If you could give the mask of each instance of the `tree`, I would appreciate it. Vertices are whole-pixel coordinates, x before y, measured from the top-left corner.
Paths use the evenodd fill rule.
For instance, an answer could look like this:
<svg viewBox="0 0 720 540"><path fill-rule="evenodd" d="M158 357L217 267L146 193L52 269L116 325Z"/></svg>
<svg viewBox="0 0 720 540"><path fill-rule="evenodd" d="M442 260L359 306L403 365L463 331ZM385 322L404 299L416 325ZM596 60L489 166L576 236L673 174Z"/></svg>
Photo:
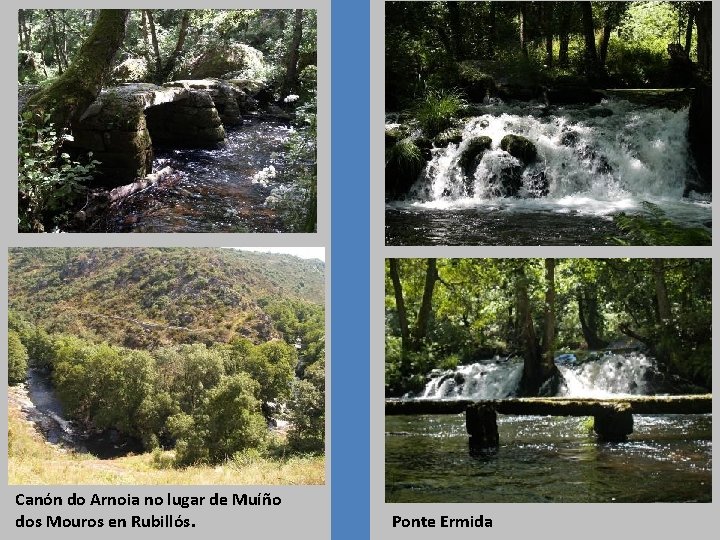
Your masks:
<svg viewBox="0 0 720 540"><path fill-rule="evenodd" d="M17 332L13 330L9 330L8 335L8 384L13 385L22 382L27 378L28 360L28 354Z"/></svg>
<svg viewBox="0 0 720 540"><path fill-rule="evenodd" d="M393 258L388 259L389 268L389 272L392 282L395 300L395 304L401 336L402 348L406 351L411 349L410 339L410 335L403 293L402 285L399 273L399 265L398 260Z"/></svg>
<svg viewBox="0 0 720 540"><path fill-rule="evenodd" d="M579 2L582 14L583 32L585 47L585 67L587 75L592 79L598 78L600 71L595 40L595 29L592 8L592 3L588 1Z"/></svg>
<svg viewBox="0 0 720 540"><path fill-rule="evenodd" d="M33 95L28 102L27 109L33 113L33 121L43 125L46 115L58 130L67 128L88 108L97 97L109 73L113 59L123 42L125 34L125 25L130 10L105 9L100 11L98 18L89 36L83 43L67 70L50 85Z"/></svg>
<svg viewBox="0 0 720 540"><path fill-rule="evenodd" d="M285 77L283 83L283 93L288 94L294 93L297 89L298 85L298 64L300 47L302 40L303 9L295 9L294 14L293 29L292 38L288 50L286 62L286 68Z"/></svg>
<svg viewBox="0 0 720 540"><path fill-rule="evenodd" d="M709 73L711 73L711 65L712 27L711 2L707 1L699 2L699 8L696 16L697 34L697 55L699 67Z"/></svg>
<svg viewBox="0 0 720 540"><path fill-rule="evenodd" d="M241 366L241 370L260 383L257 392L257 396L263 404L265 414L268 418L272 412L268 404L283 402L289 397L298 355L294 347L280 340L274 340L257 345L249 356L245 359Z"/></svg>
<svg viewBox="0 0 720 540"><path fill-rule="evenodd" d="M190 10L182 10L182 16L179 24L177 40L174 48L165 61L163 62L158 40L155 22L152 10L147 9L142 11L143 23L144 41L147 45L148 37L148 25L155 58L154 63L153 78L157 84L161 84L167 81L175 68L183 50L184 45L190 24ZM150 57L146 53L146 58Z"/></svg>
<svg viewBox="0 0 720 540"><path fill-rule="evenodd" d="M250 378L247 374L240 373L229 377L225 377L216 388L209 391L199 415L195 416L195 423L206 436L204 443L208 450L209 459L214 463L231 458L235 453L251 448L261 447L265 440L267 428L260 409L260 403L256 396L258 383Z"/></svg>

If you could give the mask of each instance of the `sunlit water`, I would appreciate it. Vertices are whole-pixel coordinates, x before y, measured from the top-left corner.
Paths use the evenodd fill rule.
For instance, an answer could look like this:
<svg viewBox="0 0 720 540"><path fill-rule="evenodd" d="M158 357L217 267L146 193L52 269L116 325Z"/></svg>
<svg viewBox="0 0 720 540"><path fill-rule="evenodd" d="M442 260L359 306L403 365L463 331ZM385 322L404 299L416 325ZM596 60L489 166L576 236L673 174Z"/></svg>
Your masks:
<svg viewBox="0 0 720 540"><path fill-rule="evenodd" d="M386 416L385 456L386 502L674 502L711 501L712 415L634 416L634 432L625 443L599 444L584 424L585 419L572 417L500 416L498 423L500 446L496 454L478 458L469 456L464 414L449 416Z"/></svg>
<svg viewBox="0 0 720 540"><path fill-rule="evenodd" d="M282 232L286 229L280 216L265 203L274 188L291 182L286 159L287 151L285 146L292 132L292 128L280 122L248 118L242 126L227 130L227 144L219 150L195 150L191 149L157 150L153 167L155 172L169 165L174 171L169 178L130 196L111 208L91 229L96 232Z"/></svg>
<svg viewBox="0 0 720 540"><path fill-rule="evenodd" d="M600 502L711 501L712 415L635 415L633 432L625 443L598 443L585 418L571 417L498 415L500 447L496 453L478 457L470 456L464 414L454 415L387 416L385 443L386 469L386 500L390 502ZM558 366L563 376L559 395L574 397L604 397L648 394L658 369L655 360L641 353L621 354L607 353L587 363L565 362ZM515 395L522 373L522 359L491 359L433 374L419 398L448 400L459 399L501 399Z"/></svg>
<svg viewBox="0 0 720 540"><path fill-rule="evenodd" d="M652 203L673 221L684 226L708 226L711 218L711 197L693 193L683 198L686 184L697 178L687 142L688 108L677 110L644 107L613 99L593 107L549 107L539 104L507 104L495 102L481 106L478 115L464 121L462 142L433 150L432 158L404 201L388 202L386 216L386 243L391 244L476 244L497 245L608 244L617 232L612 220L617 213L642 214L649 212L643 203ZM506 168L520 163L498 147L504 134L523 135L536 144L537 161L523 170L520 197L505 197L494 180ZM468 179L464 175L458 161L472 139L479 136L489 136L494 141ZM541 193L534 183L538 177L547 179L547 195Z"/></svg>

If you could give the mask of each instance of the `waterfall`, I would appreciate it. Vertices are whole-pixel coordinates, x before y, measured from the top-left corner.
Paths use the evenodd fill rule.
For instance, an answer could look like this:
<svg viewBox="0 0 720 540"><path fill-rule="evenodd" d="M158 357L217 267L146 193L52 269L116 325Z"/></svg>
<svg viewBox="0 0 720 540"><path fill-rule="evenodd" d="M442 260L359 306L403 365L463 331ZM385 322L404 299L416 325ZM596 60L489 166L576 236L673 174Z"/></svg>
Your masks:
<svg viewBox="0 0 720 540"><path fill-rule="evenodd" d="M438 373L433 373L424 390L421 397L427 399L500 399L512 395L516 390L521 378L523 363L521 359L512 359L504 361L492 359L493 360L484 360L470 365L460 366L455 370L448 370Z"/></svg>
<svg viewBox="0 0 720 540"><path fill-rule="evenodd" d="M657 205L669 216L681 221L699 223L710 218L710 198L693 194L691 198L683 198L685 185L697 178L687 139L688 108L674 110L639 106L624 100L608 99L593 107L547 106L537 103L506 104L496 100L476 108L478 115L464 120L461 142L433 149L431 159L405 199L394 206L433 209L478 208L529 211L548 211L603 216L623 211L641 211L644 200ZM500 147L501 139L508 134L520 135L531 141L537 149L537 159L526 167ZM469 167L462 155L479 136L492 138L492 145ZM505 196L499 187L501 175L519 175L521 184L517 197Z"/></svg>
<svg viewBox="0 0 720 540"><path fill-rule="evenodd" d="M593 397L600 398L619 395L640 395L649 393L648 382L657 371L656 360L643 354L633 354L606 354L594 360L577 365L557 365L563 376L564 381L559 393L564 396L575 397Z"/></svg>
<svg viewBox="0 0 720 540"><path fill-rule="evenodd" d="M563 377L563 383L557 395L572 397L592 397L599 398L622 395L640 395L649 393L649 382L657 371L656 360L639 353L625 354L606 353L601 356L593 358L581 363L573 362L556 363ZM424 399L500 399L512 396L516 393L523 372L523 360L518 358L500 361L496 358L458 367L454 370L436 370L432 372L421 396Z"/></svg>

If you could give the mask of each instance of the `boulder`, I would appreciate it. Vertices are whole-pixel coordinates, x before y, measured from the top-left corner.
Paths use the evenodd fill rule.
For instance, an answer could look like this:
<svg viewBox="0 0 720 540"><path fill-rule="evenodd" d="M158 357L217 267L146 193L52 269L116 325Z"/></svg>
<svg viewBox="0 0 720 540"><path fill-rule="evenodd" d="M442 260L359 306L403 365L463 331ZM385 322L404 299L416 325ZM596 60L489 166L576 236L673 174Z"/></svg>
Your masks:
<svg viewBox="0 0 720 540"><path fill-rule="evenodd" d="M141 82L147 79L149 74L148 70L147 61L143 58L128 58L113 69L111 76L111 80L117 83L134 82Z"/></svg>
<svg viewBox="0 0 720 540"><path fill-rule="evenodd" d="M449 128L436 136L433 141L436 147L443 148L447 147L451 143L455 144L459 144L462 140L462 131L458 128Z"/></svg>
<svg viewBox="0 0 720 540"><path fill-rule="evenodd" d="M191 59L180 71L182 77L194 79L215 78L250 79L262 78L266 68L262 52L248 45L239 43L232 43L224 41L216 41Z"/></svg>
<svg viewBox="0 0 720 540"><path fill-rule="evenodd" d="M492 139L487 136L479 136L470 140L460 156L458 162L461 169L466 177L471 177L480 162L485 151L492 147Z"/></svg>
<svg viewBox="0 0 720 540"><path fill-rule="evenodd" d="M524 137L512 134L504 136L500 144L501 149L506 151L511 155L519 160L523 165L527 165L535 161L537 155L537 151L535 145L531 141Z"/></svg>

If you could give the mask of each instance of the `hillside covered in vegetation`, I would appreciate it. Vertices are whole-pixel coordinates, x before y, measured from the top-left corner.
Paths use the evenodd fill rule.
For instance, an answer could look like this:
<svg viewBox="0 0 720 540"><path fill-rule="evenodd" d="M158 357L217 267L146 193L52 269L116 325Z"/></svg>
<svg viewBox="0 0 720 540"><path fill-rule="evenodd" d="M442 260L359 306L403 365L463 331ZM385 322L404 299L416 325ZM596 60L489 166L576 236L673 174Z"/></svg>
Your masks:
<svg viewBox="0 0 720 540"><path fill-rule="evenodd" d="M27 382L28 398L19 390L18 407L50 441L55 431L61 444L77 451L114 458L131 452L154 452L150 463L162 468L234 463L234 470L261 461L264 467L299 454L323 454L324 446L325 377L324 372L324 262L283 255L256 253L229 249L129 248L80 249L25 248L9 250L9 283L10 298L8 379L11 385ZM16 421L10 440L27 440ZM42 406L57 399L60 406L46 413ZM88 449L97 444L105 447L98 453ZM40 391L48 400L34 399ZM317 478L318 463L311 476ZM284 483L280 475L273 483Z"/></svg>

